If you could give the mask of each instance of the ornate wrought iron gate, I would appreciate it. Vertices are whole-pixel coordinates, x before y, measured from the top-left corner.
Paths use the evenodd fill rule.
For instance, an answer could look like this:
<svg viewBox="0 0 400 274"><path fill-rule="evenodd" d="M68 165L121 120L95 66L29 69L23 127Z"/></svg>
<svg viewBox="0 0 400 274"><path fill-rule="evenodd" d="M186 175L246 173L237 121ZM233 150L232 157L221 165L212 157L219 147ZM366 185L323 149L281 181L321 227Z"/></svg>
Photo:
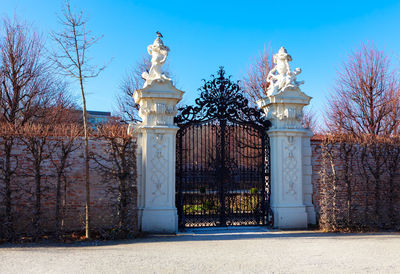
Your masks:
<svg viewBox="0 0 400 274"><path fill-rule="evenodd" d="M182 108L175 120L179 127L177 138L176 203L178 210L180 228L188 227L246 225L272 225L272 213L269 206L270 195L269 140L266 132L270 125L260 110L248 106L248 101L243 95L238 84L225 77L225 71L221 67L217 76L212 76L212 80L205 82L202 88L200 98L196 99L196 105Z"/></svg>

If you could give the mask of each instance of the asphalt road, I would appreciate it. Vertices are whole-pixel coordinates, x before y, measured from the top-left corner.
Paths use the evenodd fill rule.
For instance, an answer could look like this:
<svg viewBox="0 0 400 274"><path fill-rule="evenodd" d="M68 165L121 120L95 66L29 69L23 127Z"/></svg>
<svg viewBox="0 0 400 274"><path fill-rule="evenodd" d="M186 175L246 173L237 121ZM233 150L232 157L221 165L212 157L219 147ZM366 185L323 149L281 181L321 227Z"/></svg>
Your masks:
<svg viewBox="0 0 400 274"><path fill-rule="evenodd" d="M0 245L0 273L190 273L400 273L400 233L352 234L332 234L302 231L268 231L262 228L247 228L245 229L230 229L190 231L176 236L151 236L129 241L101 242L73 244L60 244Z"/></svg>

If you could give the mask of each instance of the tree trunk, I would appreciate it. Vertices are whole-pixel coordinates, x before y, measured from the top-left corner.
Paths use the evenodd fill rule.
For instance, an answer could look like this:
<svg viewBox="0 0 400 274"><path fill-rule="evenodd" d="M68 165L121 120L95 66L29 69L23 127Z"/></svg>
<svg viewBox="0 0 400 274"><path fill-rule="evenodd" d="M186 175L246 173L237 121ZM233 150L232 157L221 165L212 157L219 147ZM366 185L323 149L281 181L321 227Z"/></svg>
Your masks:
<svg viewBox="0 0 400 274"><path fill-rule="evenodd" d="M61 237L60 236L61 228L61 223L60 219L61 219L60 213L61 201L61 188L62 180L66 163L66 155L61 156L61 161L60 166L57 173L57 177L56 194L56 203L55 214L56 230L57 238Z"/></svg>
<svg viewBox="0 0 400 274"><path fill-rule="evenodd" d="M4 174L5 190L5 213L6 221L5 219L7 238L9 238L10 239L14 237L14 233L12 216L11 205L11 179L12 175L11 164L11 154L14 140L6 138L4 142L5 162Z"/></svg>
<svg viewBox="0 0 400 274"><path fill-rule="evenodd" d="M120 225L121 229L126 229L127 213L127 196L126 181L126 177L120 179L120 203L119 207Z"/></svg>
<svg viewBox="0 0 400 274"><path fill-rule="evenodd" d="M61 226L61 230L64 231L65 223L66 206L67 204L67 181L65 176L63 176L64 188L64 195L62 207L62 215Z"/></svg>
<svg viewBox="0 0 400 274"><path fill-rule="evenodd" d="M35 205L34 220L33 225L34 223L35 234L35 238L38 239L40 232L40 225L41 205L41 180L40 167L40 163L35 163Z"/></svg>
<svg viewBox="0 0 400 274"><path fill-rule="evenodd" d="M80 81L81 91L83 106L83 119L84 129L85 151L85 181L86 195L85 216L85 229L86 239L90 239L90 205L90 185L89 160L89 148L88 133L87 118L86 103L83 85L83 80L81 76Z"/></svg>
<svg viewBox="0 0 400 274"><path fill-rule="evenodd" d="M55 217L56 235L57 238L61 237L60 236L61 227L60 222L60 213L61 195L61 183L62 173L58 172L57 171L57 175L56 194L56 198Z"/></svg>

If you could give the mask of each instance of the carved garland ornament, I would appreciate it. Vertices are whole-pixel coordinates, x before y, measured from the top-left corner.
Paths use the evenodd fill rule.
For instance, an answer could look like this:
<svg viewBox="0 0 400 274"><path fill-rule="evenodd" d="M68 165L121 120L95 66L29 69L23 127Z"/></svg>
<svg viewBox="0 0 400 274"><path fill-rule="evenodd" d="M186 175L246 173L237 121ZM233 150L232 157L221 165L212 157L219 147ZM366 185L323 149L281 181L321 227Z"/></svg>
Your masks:
<svg viewBox="0 0 400 274"><path fill-rule="evenodd" d="M152 166L153 168L151 174L151 183L154 187L154 191L152 193L153 198L152 201L153 202L158 199L162 196L166 195L165 188L168 172L167 169L166 160L163 154L166 146L164 134L156 134L153 138L153 150L154 152L151 159Z"/></svg>
<svg viewBox="0 0 400 274"><path fill-rule="evenodd" d="M296 195L295 184L296 186L297 176L297 161L294 154L296 149L296 147L294 143L294 137L292 136L288 136L285 148L284 171L285 169L284 175L284 179L286 191L284 192L287 194Z"/></svg>

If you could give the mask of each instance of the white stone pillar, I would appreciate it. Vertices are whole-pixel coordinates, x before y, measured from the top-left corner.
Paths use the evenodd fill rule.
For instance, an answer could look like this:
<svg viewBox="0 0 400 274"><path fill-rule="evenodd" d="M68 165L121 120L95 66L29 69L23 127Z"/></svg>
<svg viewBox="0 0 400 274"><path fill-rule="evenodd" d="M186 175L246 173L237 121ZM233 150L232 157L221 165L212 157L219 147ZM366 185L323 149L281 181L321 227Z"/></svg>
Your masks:
<svg viewBox="0 0 400 274"><path fill-rule="evenodd" d="M160 233L176 233L178 228L178 221L177 212L175 204L175 168L176 146L176 133L178 128L173 121L177 111L176 105L182 98L183 92L175 88L172 84L172 81L153 81L144 88L136 91L133 96L136 103L140 105L139 115L143 121L138 127L138 150L137 154L138 186L138 190L139 226L143 232Z"/></svg>
<svg viewBox="0 0 400 274"><path fill-rule="evenodd" d="M296 82L296 75L301 72L300 68L291 73L288 61L292 60L283 47L273 58L277 68L268 75L270 85L267 97L259 101L258 104L265 112L272 125L268 133L270 140L271 174L271 208L274 214L274 226L278 228L306 228L308 224L315 224L315 213L312 201L311 168L311 156L310 137L313 135L311 131L303 128L301 122L303 115L303 107L309 104L311 98L302 92L298 86L303 82Z"/></svg>

